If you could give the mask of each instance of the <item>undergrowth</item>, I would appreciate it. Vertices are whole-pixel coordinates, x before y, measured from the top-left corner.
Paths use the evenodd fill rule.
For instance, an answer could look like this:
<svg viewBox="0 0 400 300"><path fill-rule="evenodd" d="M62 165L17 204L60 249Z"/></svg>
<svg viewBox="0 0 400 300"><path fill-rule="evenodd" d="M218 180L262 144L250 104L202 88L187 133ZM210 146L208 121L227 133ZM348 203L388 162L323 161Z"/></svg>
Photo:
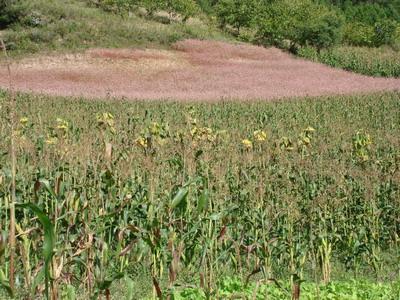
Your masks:
<svg viewBox="0 0 400 300"><path fill-rule="evenodd" d="M386 283L377 283L361 280L351 280L343 282L332 282L327 285L304 282L301 286L300 299L309 300L329 299L332 300L396 300L400 298L400 282ZM261 281L247 285L239 279L231 278L220 280L216 299L253 299L262 300L266 299L277 300L287 300L291 299L290 285L286 283L278 283ZM175 291L174 299L194 299L192 300L208 299L206 294L200 289L192 288Z"/></svg>

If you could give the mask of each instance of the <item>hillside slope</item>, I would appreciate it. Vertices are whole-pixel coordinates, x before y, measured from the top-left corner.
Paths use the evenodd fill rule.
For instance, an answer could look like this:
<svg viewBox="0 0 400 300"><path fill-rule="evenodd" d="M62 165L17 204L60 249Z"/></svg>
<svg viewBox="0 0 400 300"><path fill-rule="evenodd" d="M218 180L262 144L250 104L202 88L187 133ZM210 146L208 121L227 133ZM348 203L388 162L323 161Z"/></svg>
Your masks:
<svg viewBox="0 0 400 300"><path fill-rule="evenodd" d="M125 15L119 15L106 12L98 8L88 6L85 1L71 0L64 1L58 0L49 1L43 0L35 0L29 1L23 0L24 5L28 7L21 20L6 30L2 31L2 35L9 49L15 54L22 54L56 50L68 51L93 47L143 47L148 46L164 48L179 40L188 38L209 39L227 39L225 35L214 26L199 19L192 19L184 24L173 21L167 23L165 18L148 18L133 14Z"/></svg>

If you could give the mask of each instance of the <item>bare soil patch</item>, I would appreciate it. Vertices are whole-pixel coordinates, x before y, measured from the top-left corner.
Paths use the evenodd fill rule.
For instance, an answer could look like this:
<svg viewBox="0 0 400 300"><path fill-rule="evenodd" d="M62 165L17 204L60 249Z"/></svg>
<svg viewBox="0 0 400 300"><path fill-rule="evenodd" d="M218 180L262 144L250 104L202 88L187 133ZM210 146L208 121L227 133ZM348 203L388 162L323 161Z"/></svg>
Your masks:
<svg viewBox="0 0 400 300"><path fill-rule="evenodd" d="M125 97L129 99L147 99L200 100L239 99L245 100L256 99L272 99L296 96L312 96L356 93L389 90L400 90L400 79L374 78L355 74L296 58L276 48L265 48L242 44L233 44L211 41L186 40L175 44L173 50L101 49L91 49L82 54L71 55L51 56L22 60L12 65L14 86L19 90L53 95L72 96L82 96L91 98L118 97ZM3 64L0 68L0 86L7 87L8 82L6 69Z"/></svg>

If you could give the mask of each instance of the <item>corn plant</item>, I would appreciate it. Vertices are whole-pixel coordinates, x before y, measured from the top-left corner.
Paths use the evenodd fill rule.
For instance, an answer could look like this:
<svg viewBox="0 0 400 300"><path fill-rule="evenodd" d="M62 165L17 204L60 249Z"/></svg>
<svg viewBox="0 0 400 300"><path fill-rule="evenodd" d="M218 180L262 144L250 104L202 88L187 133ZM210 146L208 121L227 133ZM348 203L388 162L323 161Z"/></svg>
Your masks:
<svg viewBox="0 0 400 300"><path fill-rule="evenodd" d="M191 289L209 299L224 298L226 289L258 287L254 294L271 292L296 299L307 293L311 283L320 284L323 294L328 283L351 274L360 277L372 274L373 280L395 279L398 275L397 259L400 239L399 181L400 155L399 92L347 97L333 97L274 103L194 103L128 102L114 103L52 98L19 94L16 98L16 114L19 118L15 128L17 173L15 179L16 203L15 288L11 286L10 251L8 247L12 186L12 161L8 152L10 139L7 111L0 109L0 278L0 296L22 298L80 299L117 298L173 298ZM0 106L6 105L9 93L0 91ZM243 287L234 280L222 280L228 276L238 278Z"/></svg>

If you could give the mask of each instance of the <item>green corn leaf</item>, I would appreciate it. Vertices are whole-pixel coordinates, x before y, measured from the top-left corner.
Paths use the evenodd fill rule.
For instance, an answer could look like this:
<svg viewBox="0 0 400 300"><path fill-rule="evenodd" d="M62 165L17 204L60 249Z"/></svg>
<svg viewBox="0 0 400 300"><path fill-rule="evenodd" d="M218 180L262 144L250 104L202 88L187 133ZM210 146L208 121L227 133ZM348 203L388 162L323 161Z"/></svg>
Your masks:
<svg viewBox="0 0 400 300"><path fill-rule="evenodd" d="M9 297L14 298L13 290L11 288L9 284L9 282L6 277L2 270L0 270L0 287L6 290L9 296Z"/></svg>
<svg viewBox="0 0 400 300"><path fill-rule="evenodd" d="M198 212L201 212L206 210L208 206L208 191L206 190L204 190L200 197L198 201L198 207L197 205Z"/></svg>
<svg viewBox="0 0 400 300"><path fill-rule="evenodd" d="M218 213L214 213L209 216L208 219L213 220L211 221L216 221L220 220L223 216L223 213L219 212Z"/></svg>
<svg viewBox="0 0 400 300"><path fill-rule="evenodd" d="M188 187L184 187L180 189L179 190L177 194L176 194L171 203L171 209L173 209L175 208L182 203L182 201L186 199L189 190Z"/></svg>
<svg viewBox="0 0 400 300"><path fill-rule="evenodd" d="M41 269L35 276L30 288L31 290L31 294L34 294L38 285L42 283L45 279L44 269Z"/></svg>
<svg viewBox="0 0 400 300"><path fill-rule="evenodd" d="M43 186L44 186L47 191L56 199L57 199L57 196L52 188L51 189L50 182L46 179L39 179L39 183Z"/></svg>
<svg viewBox="0 0 400 300"><path fill-rule="evenodd" d="M124 277L124 274L122 273L116 273L110 278L105 279L97 282L97 287L91 299L95 300L98 299L99 299L99 295L104 291L110 288L110 287L113 282L118 280Z"/></svg>
<svg viewBox="0 0 400 300"><path fill-rule="evenodd" d="M4 255L7 244L6 240L7 240L6 236L7 236L5 232L4 233L0 231L0 260Z"/></svg>
<svg viewBox="0 0 400 300"><path fill-rule="evenodd" d="M69 284L68 284L65 289L65 292L63 296L63 299L68 300L75 300L77 299L76 294L75 287Z"/></svg>
<svg viewBox="0 0 400 300"><path fill-rule="evenodd" d="M124 279L126 287L126 292L125 299L128 300L134 299L134 291L135 293L134 287L134 283L132 279L130 277L126 276L125 275Z"/></svg>
<svg viewBox="0 0 400 300"><path fill-rule="evenodd" d="M36 204L30 203L20 204L16 207L27 209L33 212L37 217L43 226L44 230L43 256L44 257L45 267L44 272L45 270L45 288L46 298L49 299L49 293L50 271L50 267L52 258L54 253L55 237L54 230L54 226L49 218Z"/></svg>

